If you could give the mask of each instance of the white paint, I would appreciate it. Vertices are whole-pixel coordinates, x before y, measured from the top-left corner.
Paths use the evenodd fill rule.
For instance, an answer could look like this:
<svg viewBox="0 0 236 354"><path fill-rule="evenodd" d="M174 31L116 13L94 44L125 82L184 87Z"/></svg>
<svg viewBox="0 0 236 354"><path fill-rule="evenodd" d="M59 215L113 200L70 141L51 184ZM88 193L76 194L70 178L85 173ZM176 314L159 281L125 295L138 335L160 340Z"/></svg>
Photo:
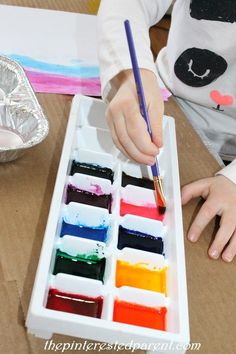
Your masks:
<svg viewBox="0 0 236 354"><path fill-rule="evenodd" d="M4 128L0 128L0 148L12 148L21 146L23 143L23 142L22 138L18 134L14 132Z"/></svg>

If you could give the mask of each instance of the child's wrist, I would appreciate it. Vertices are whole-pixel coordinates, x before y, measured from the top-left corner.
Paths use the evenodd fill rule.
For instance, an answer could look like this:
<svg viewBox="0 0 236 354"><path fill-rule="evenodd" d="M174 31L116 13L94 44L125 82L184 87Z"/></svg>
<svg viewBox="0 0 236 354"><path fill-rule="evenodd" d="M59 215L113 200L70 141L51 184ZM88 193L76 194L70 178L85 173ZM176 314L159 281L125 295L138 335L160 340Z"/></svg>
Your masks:
<svg viewBox="0 0 236 354"><path fill-rule="evenodd" d="M112 86L117 90L121 87L120 86L127 82L131 82L134 83L134 78L132 69L127 69L118 73L111 81ZM151 70L142 68L140 70L141 76L145 76L145 77L156 81L156 76Z"/></svg>
<svg viewBox="0 0 236 354"><path fill-rule="evenodd" d="M121 85L128 80L132 79L133 78L133 74L131 69L126 69L128 70L124 70L118 73L111 81L112 86L117 90L118 90Z"/></svg>

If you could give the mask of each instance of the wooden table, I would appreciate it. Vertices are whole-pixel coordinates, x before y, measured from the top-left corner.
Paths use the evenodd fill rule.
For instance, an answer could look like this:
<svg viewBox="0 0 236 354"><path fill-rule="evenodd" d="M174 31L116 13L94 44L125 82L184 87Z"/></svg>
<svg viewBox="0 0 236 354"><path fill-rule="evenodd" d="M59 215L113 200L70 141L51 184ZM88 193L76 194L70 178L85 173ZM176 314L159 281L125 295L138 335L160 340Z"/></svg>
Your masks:
<svg viewBox="0 0 236 354"><path fill-rule="evenodd" d="M37 96L50 122L50 133L46 140L17 161L0 165L0 198L1 204L0 217L1 223L0 240L0 277L1 283L0 292L1 306L0 353L17 354L35 354L44 353L45 340L39 339L27 334L24 325L42 242L52 195L71 103L71 96L50 94L38 94ZM207 255L207 249L216 228L213 221L206 229L198 243L193 245L185 239L191 338L191 342L200 342L202 346L199 352L206 354L236 354L235 336L236 308L235 304L236 284L236 263L226 264L222 260L214 261L210 260ZM213 159L201 142L172 98L166 105L166 113L175 117L177 134L181 182L182 185L202 177L210 176L219 169L217 162ZM72 0L61 1L33 0L0 1L0 4L7 4L57 9L78 12L87 12L86 1ZM198 201L194 201L183 209L185 233L198 207ZM79 339L58 335L53 336L54 342L71 342ZM138 354L144 353L138 350Z"/></svg>

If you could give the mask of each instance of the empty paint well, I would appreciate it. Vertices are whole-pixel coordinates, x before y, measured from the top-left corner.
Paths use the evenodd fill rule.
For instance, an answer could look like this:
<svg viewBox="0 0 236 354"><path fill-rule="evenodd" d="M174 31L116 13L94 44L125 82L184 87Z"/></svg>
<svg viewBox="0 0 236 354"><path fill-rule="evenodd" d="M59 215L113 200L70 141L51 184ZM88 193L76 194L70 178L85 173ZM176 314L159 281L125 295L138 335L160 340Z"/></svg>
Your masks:
<svg viewBox="0 0 236 354"><path fill-rule="evenodd" d="M167 268L164 262L164 257L161 255L148 252L140 251L134 249L124 248L121 252L117 261L116 266L116 287L128 286L143 289L154 291L162 293L166 293L166 272Z"/></svg>
<svg viewBox="0 0 236 354"><path fill-rule="evenodd" d="M64 206L62 214L62 224L60 234L61 238L65 235L69 235L104 242L106 242L108 236L109 220L109 215L108 211L102 208L93 207L92 209L88 205L71 202L69 204Z"/></svg>
<svg viewBox="0 0 236 354"><path fill-rule="evenodd" d="M120 215L123 216L128 214L140 216L152 219L161 221L164 219L164 215L160 214L156 202L155 195L154 191L148 189L130 185L125 186L127 187L121 189L120 211Z"/></svg>
<svg viewBox="0 0 236 354"><path fill-rule="evenodd" d="M107 179L111 181L112 184L114 180L114 173L112 170L112 169L100 166L96 164L91 164L83 162L79 162L73 159L70 174L72 176L76 173L78 173L90 175L96 177Z"/></svg>
<svg viewBox="0 0 236 354"><path fill-rule="evenodd" d="M103 278L105 269L106 259L104 258L96 260L85 259L76 256L72 256L64 252L57 250L56 254L56 258L53 273L55 275L61 273L69 274L77 276L89 278L103 281Z"/></svg>
<svg viewBox="0 0 236 354"><path fill-rule="evenodd" d="M56 289L50 289L49 291L46 308L50 309L60 311L77 314L87 316L98 318L101 318L101 315L103 303L103 297L90 297L78 294L73 294L60 291Z"/></svg>

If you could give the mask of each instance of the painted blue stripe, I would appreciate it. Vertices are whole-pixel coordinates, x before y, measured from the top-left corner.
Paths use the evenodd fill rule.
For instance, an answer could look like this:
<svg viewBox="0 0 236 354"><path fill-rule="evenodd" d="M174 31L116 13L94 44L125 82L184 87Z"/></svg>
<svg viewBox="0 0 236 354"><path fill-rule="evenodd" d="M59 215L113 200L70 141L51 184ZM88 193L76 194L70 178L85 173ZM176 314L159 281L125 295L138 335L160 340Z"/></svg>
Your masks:
<svg viewBox="0 0 236 354"><path fill-rule="evenodd" d="M99 77L99 66L88 66L84 65L81 61L75 61L77 60L72 61L72 65L70 66L49 63L37 60L27 56L23 56L16 54L11 54L6 56L10 57L9 58L14 60L20 63L24 67L33 69L38 71L43 72L61 75L71 77L88 78L92 78Z"/></svg>

